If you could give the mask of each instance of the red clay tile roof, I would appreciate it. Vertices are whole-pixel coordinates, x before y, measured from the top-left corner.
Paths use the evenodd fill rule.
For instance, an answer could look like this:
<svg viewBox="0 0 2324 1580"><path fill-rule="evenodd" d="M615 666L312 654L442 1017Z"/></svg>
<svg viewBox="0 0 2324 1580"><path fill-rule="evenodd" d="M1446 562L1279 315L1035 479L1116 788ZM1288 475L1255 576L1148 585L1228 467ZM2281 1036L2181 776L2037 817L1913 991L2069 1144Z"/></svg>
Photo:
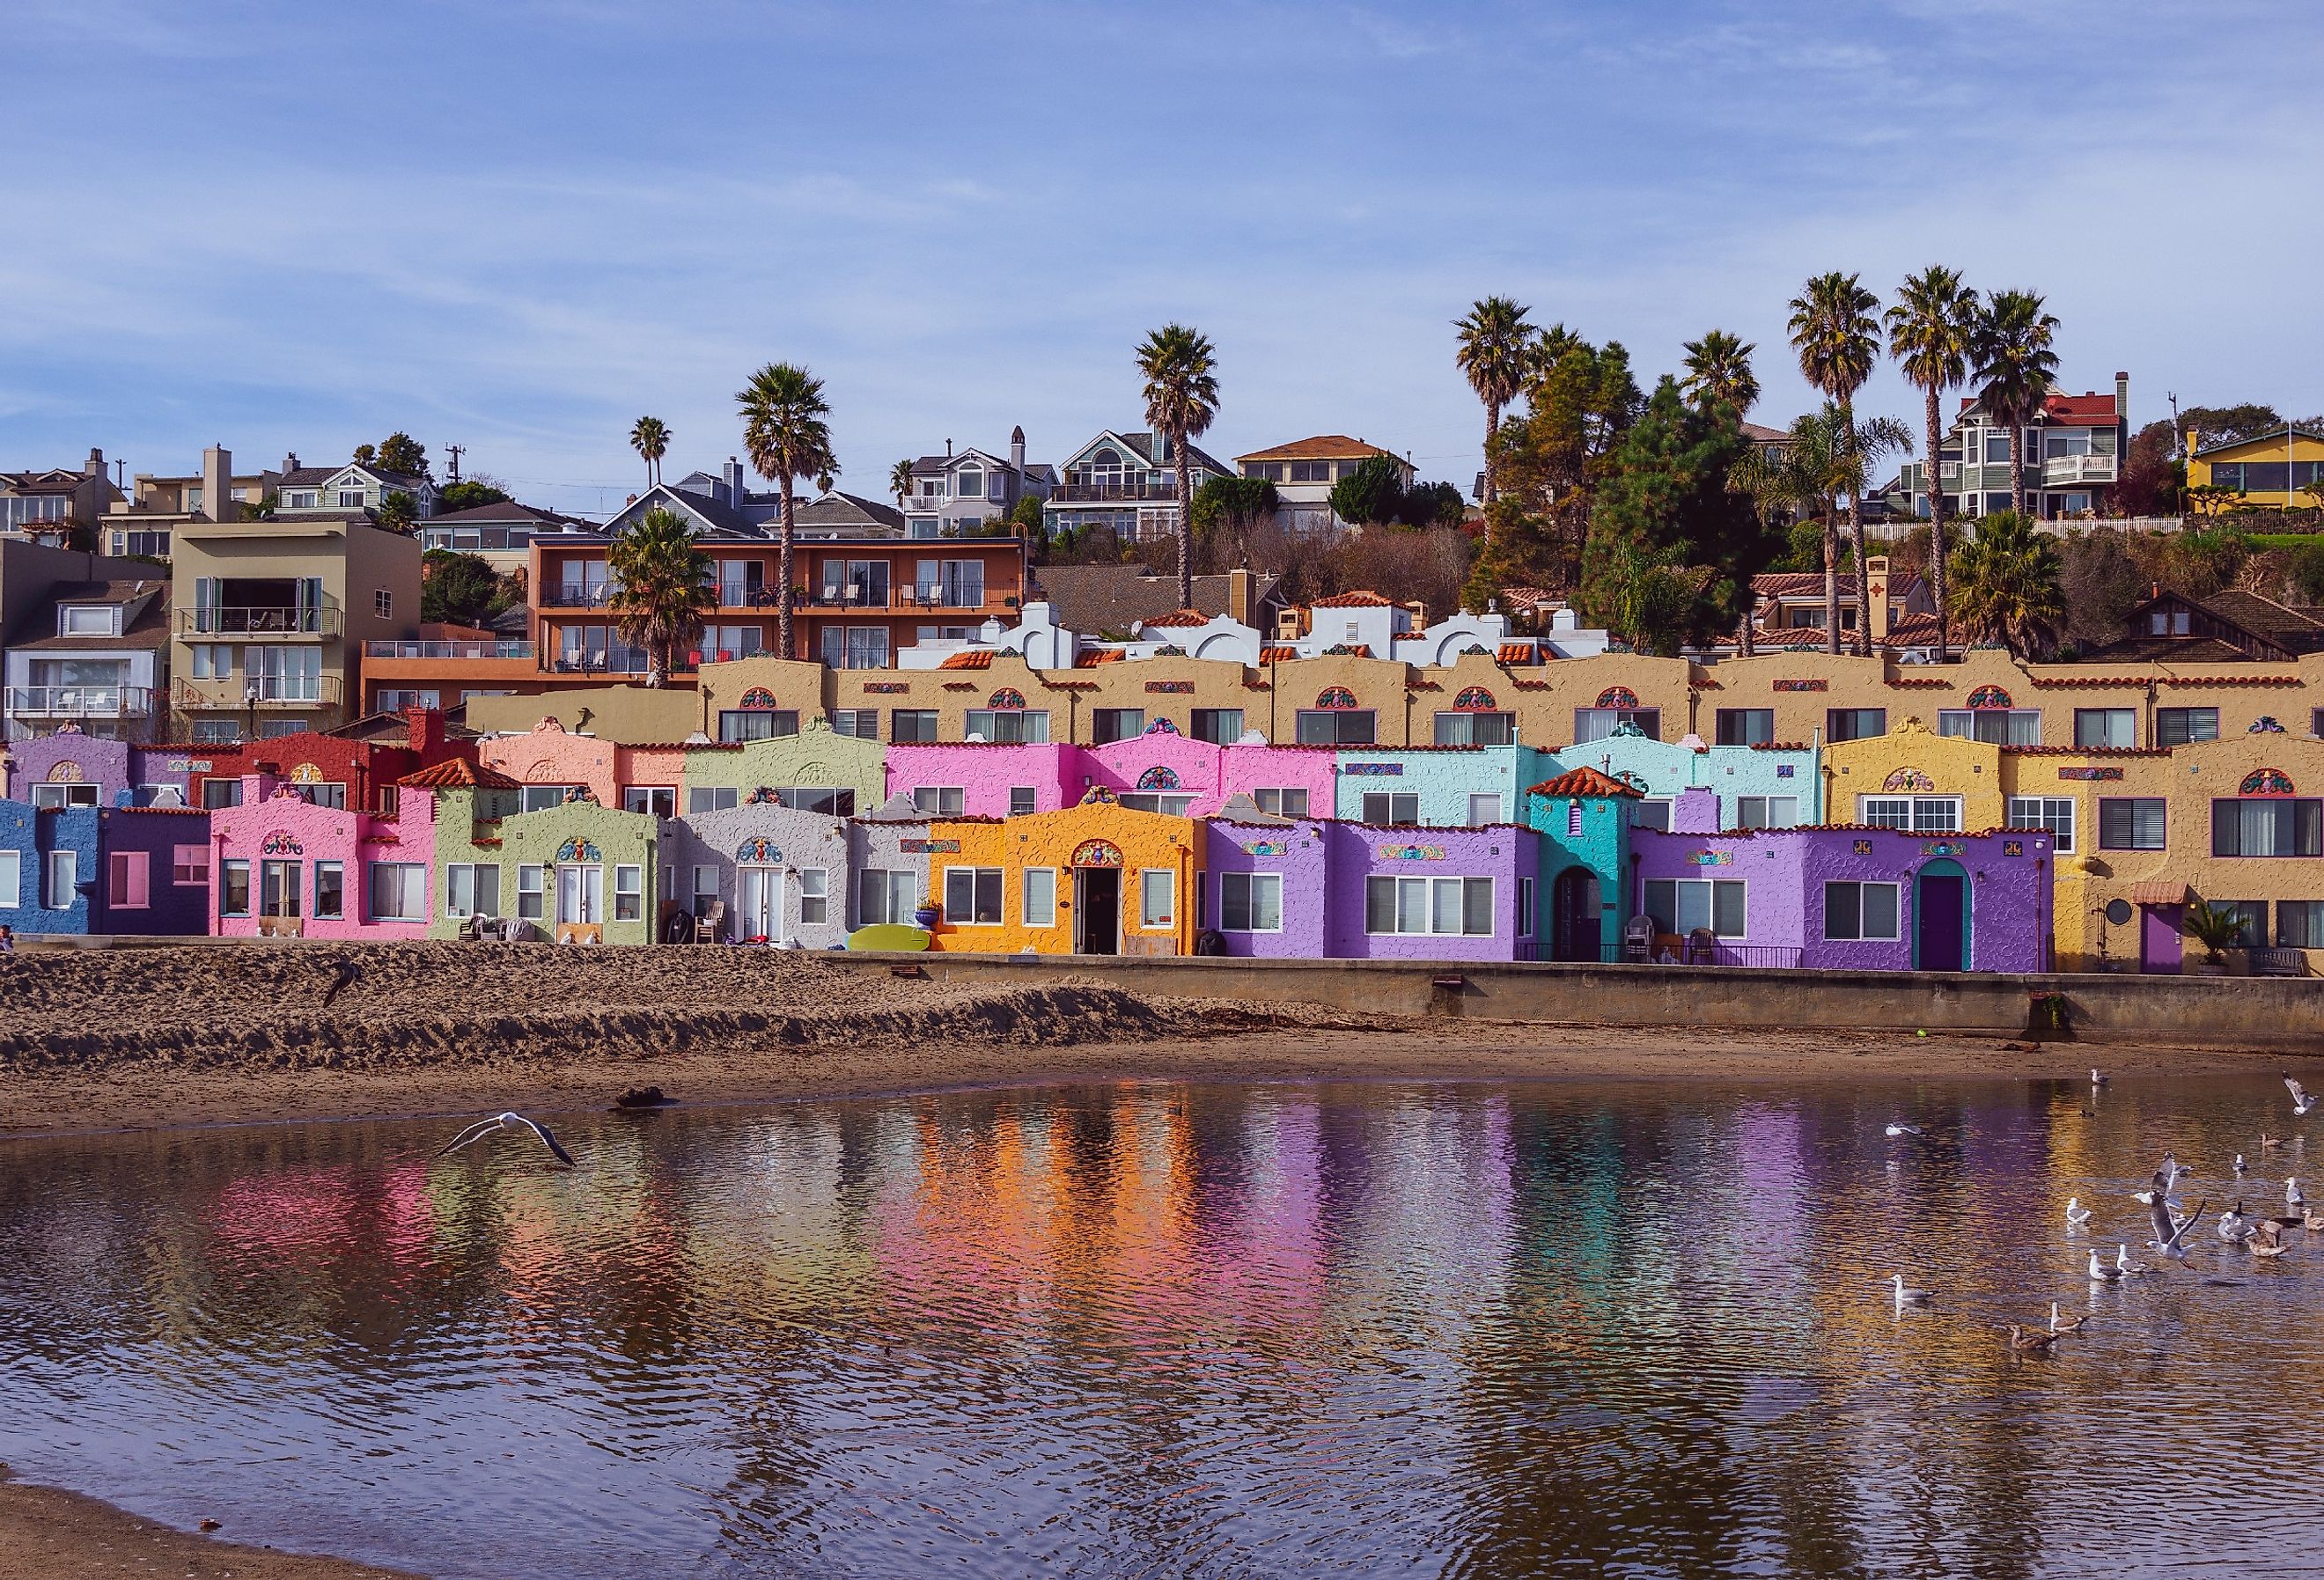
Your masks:
<svg viewBox="0 0 2324 1580"><path fill-rule="evenodd" d="M462 758L449 758L402 778L398 782L402 785L431 790L448 789L491 789L501 790L520 788L520 781L488 766L470 762Z"/></svg>
<svg viewBox="0 0 2324 1580"><path fill-rule="evenodd" d="M1267 646L1262 648L1259 657L1260 665L1268 665L1296 660L1299 656L1297 648L1290 646Z"/></svg>
<svg viewBox="0 0 2324 1580"><path fill-rule="evenodd" d="M1104 663L1122 661L1125 655L1120 649L1102 649L1079 654L1075 661L1075 668L1092 668Z"/></svg>
<svg viewBox="0 0 2324 1580"><path fill-rule="evenodd" d="M1539 651L1533 644L1507 642L1499 645L1495 661L1504 665L1516 664L1528 664L1535 661Z"/></svg>
<svg viewBox="0 0 2324 1580"><path fill-rule="evenodd" d="M1394 601L1375 592L1359 590L1332 596L1313 600L1309 606L1319 608L1356 607L1379 607L1394 606Z"/></svg>
<svg viewBox="0 0 2324 1580"><path fill-rule="evenodd" d="M990 650L967 650L949 655L943 661L939 668L945 670L987 669L991 666L993 655Z"/></svg>
<svg viewBox="0 0 2324 1580"><path fill-rule="evenodd" d="M1183 608L1173 613L1142 621L1144 628L1196 626L1209 624L1213 617L1195 609Z"/></svg>
<svg viewBox="0 0 2324 1580"><path fill-rule="evenodd" d="M2005 754L2026 756L2084 756L2105 757L2143 756L2171 756L2172 749L2168 747L2091 747L2052 745L2023 745L2004 744L1999 750Z"/></svg>
<svg viewBox="0 0 2324 1580"><path fill-rule="evenodd" d="M1585 765L1572 769L1548 781L1530 788L1526 793L1555 798L1628 796L1633 798L1642 797L1639 790Z"/></svg>

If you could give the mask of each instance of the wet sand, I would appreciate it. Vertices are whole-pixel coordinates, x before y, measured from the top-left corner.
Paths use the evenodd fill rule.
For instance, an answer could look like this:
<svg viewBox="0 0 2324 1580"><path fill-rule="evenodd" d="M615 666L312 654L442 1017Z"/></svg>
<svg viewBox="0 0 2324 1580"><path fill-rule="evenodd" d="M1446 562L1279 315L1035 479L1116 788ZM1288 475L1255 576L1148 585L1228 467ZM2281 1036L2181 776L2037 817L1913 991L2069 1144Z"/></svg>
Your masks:
<svg viewBox="0 0 2324 1580"><path fill-rule="evenodd" d="M160 1575L180 1580L412 1580L407 1574L340 1560L235 1545L218 1537L180 1531L79 1494L14 1483L0 1465L0 1575L11 1580L117 1580L124 1575Z"/></svg>

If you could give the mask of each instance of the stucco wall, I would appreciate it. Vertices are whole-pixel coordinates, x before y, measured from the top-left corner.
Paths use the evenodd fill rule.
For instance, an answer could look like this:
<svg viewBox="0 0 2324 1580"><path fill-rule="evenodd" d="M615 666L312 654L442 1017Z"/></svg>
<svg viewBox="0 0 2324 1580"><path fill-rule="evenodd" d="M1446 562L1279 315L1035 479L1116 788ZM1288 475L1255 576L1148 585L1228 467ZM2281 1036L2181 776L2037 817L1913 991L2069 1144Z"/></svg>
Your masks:
<svg viewBox="0 0 2324 1580"><path fill-rule="evenodd" d="M1963 737L1940 735L1913 721L1892 718L1888 735L1835 744L1825 751L1829 821L1839 825L1861 821L1861 798L1869 795L1937 794L1961 798L1961 829L1977 833L2006 825L2006 804L2000 746Z"/></svg>
<svg viewBox="0 0 2324 1580"><path fill-rule="evenodd" d="M843 944L847 935L853 884L847 821L770 803L698 814L667 826L667 847L671 880L667 895L690 910L697 867L715 868L718 897L725 903L726 936L747 940L756 930L756 922L742 914L737 867L746 854L751 866L779 869L782 910L779 926L766 935L772 940L796 939L807 947L822 949ZM826 889L823 922L804 921L802 872L822 872ZM763 839L766 848L744 848Z"/></svg>
<svg viewBox="0 0 2324 1580"><path fill-rule="evenodd" d="M1231 956L1300 958L1323 958L1328 947L1326 824L1312 818L1277 824L1233 824L1213 820L1204 825L1206 875L1202 928L1222 929L1222 877L1228 873L1273 873L1281 875L1280 931L1222 931L1226 951Z"/></svg>
<svg viewBox="0 0 2324 1580"><path fill-rule="evenodd" d="M760 787L853 790L858 816L874 810L887 795L884 750L878 741L839 735L820 721L807 722L796 735L749 742L727 750L690 750L686 753L685 789L731 787L745 794Z"/></svg>
<svg viewBox="0 0 2324 1580"><path fill-rule="evenodd" d="M616 744L609 739L571 733L553 718L540 718L522 735L495 736L478 744L479 762L527 785L585 784L604 806L619 807L622 803L621 787L616 771Z"/></svg>
<svg viewBox="0 0 2324 1580"><path fill-rule="evenodd" d="M86 935L91 931L92 895L101 890L103 874L98 859L98 812L96 808L36 811L27 801L0 800L0 847L20 854L20 892L15 907L0 910L0 922L23 934ZM57 850L70 850L76 854L76 882L69 894L51 895L48 885L48 856ZM61 907L49 904L51 898L67 901Z"/></svg>
<svg viewBox="0 0 2324 1580"><path fill-rule="evenodd" d="M914 873L913 901L928 896L928 825L924 821L857 821L847 826L852 878L846 918L850 930L866 924L857 884L866 870L901 871ZM908 923L909 916L898 919Z"/></svg>
<svg viewBox="0 0 2324 1580"><path fill-rule="evenodd" d="M1506 961L1533 953L1533 936L1519 937L1518 879L1537 877L1538 841L1533 831L1510 825L1476 828L1432 828L1417 833L1339 823L1325 829L1330 882L1326 896L1328 955L1337 958L1398 958ZM1489 878L1492 880L1493 929L1492 934L1370 934L1366 929L1366 882L1374 875L1401 878Z"/></svg>
<svg viewBox="0 0 2324 1580"><path fill-rule="evenodd" d="M1413 793L1419 797L1417 823L1441 828L1470 826L1470 797L1478 793L1499 796L1499 821L1513 821L1520 816L1519 805L1525 790L1556 771L1554 765L1544 772L1545 755L1527 745L1466 748L1344 749L1336 753L1335 818L1360 822L1366 793Z"/></svg>
<svg viewBox="0 0 2324 1580"><path fill-rule="evenodd" d="M611 944L647 943L656 936L663 864L660 855L663 826L654 818L583 801L509 817L497 824L499 844L471 843L464 852L459 844L464 830L447 830L442 854L445 861L497 862L501 866L505 911L515 915L520 866L535 865L546 868L542 916L534 920L552 938L558 934L555 866L570 842L586 841L595 851L567 864L602 866L602 942ZM640 915L628 920L617 917L616 868L625 864L641 867Z"/></svg>
<svg viewBox="0 0 2324 1580"><path fill-rule="evenodd" d="M111 934L176 936L205 935L208 929L210 894L208 882L208 815L195 809L113 808L99 812L99 846L104 859L94 895L96 914L92 930ZM123 851L142 852L147 859L147 905L139 909L115 904L111 882L112 855ZM180 845L200 853L203 882L180 884L175 881L175 853Z"/></svg>
<svg viewBox="0 0 2324 1580"><path fill-rule="evenodd" d="M1094 803L996 822L938 820L928 827L930 892L943 903L948 868L999 867L1003 874L1003 921L997 925L964 923L947 913L934 930L937 949L1065 954L1074 951L1074 855L1091 842L1102 841L1120 854L1120 932L1126 950L1146 947L1186 954L1192 951L1196 878L1204 852L1199 826L1190 819L1136 810L1108 803ZM1056 923L1047 927L1027 926L1023 919L1023 871L1033 866L1058 873ZM1176 873L1175 909L1168 928L1148 929L1141 925L1139 873L1150 869Z"/></svg>
<svg viewBox="0 0 2324 1580"><path fill-rule="evenodd" d="M1812 748L1694 746L1674 740L1659 741L1626 733L1562 749L1540 766L1545 778L1571 768L1587 766L1633 784L1648 799L1673 799L1688 788L1710 788L1718 797L1721 827L1738 826L1738 798L1788 796L1797 799L1800 823L1823 821L1816 752Z"/></svg>
<svg viewBox="0 0 2324 1580"><path fill-rule="evenodd" d="M1050 812L1080 799L1080 753L1069 744L945 744L890 746L885 753L885 796L908 795L926 787L957 787L963 790L963 816L999 818L1010 815L1011 788L1029 787L1035 791L1035 810ZM877 799L858 808L870 811Z"/></svg>
<svg viewBox="0 0 2324 1580"><path fill-rule="evenodd" d="M310 805L287 785L261 775L244 778L242 805L211 812L212 878L208 897L211 931L224 937L254 937L262 934L262 862L272 858L297 864L300 901L295 936L318 938L375 940L428 937L428 919L442 902L435 872L429 873L422 918L410 921L377 921L370 917L370 864L377 860L432 866L436 845L433 802L423 790L405 793L397 819ZM336 919L315 916L316 864L328 860L343 864L344 913ZM224 916L225 887L220 875L226 859L250 862L250 915Z"/></svg>

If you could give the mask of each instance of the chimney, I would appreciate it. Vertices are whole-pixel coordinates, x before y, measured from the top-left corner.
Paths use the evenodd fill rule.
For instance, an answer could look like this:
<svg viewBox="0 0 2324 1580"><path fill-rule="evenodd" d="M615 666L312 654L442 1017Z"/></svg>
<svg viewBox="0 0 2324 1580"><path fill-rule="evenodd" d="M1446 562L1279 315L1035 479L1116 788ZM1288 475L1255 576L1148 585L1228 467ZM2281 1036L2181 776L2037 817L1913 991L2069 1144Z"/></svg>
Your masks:
<svg viewBox="0 0 2324 1580"><path fill-rule="evenodd" d="M1864 614L1871 642L1877 645L1886 642L1889 627L1889 559L1884 556L1873 556L1867 559L1866 564L1870 606Z"/></svg>
<svg viewBox="0 0 2324 1580"><path fill-rule="evenodd" d="M2126 371L2117 371L2115 375L2115 390L2114 411L2117 420L2126 422L2128 416L2128 394L2129 376Z"/></svg>
<svg viewBox="0 0 2324 1580"><path fill-rule="evenodd" d="M1239 566L1227 574L1227 614L1235 623L1248 627L1252 625L1255 575L1248 566Z"/></svg>
<svg viewBox="0 0 2324 1580"><path fill-rule="evenodd" d="M231 452L217 445L205 448L202 467L203 487L203 513L213 522L235 520L239 513L233 509L231 486L232 463Z"/></svg>
<svg viewBox="0 0 2324 1580"><path fill-rule="evenodd" d="M946 438L946 458L949 462L954 457L954 442L952 439Z"/></svg>
<svg viewBox="0 0 2324 1580"><path fill-rule="evenodd" d="M281 469L285 476L297 469L300 464L295 452L287 452Z"/></svg>
<svg viewBox="0 0 2324 1580"><path fill-rule="evenodd" d="M414 707L405 710L408 744L419 759L419 767L430 767L442 753L446 739L444 715L440 709Z"/></svg>
<svg viewBox="0 0 2324 1580"><path fill-rule="evenodd" d="M739 511L747 501L746 476L742 465L737 457L730 457L721 470L727 494L726 504Z"/></svg>
<svg viewBox="0 0 2324 1580"><path fill-rule="evenodd" d="M93 447L89 451L84 466L84 476L105 477L106 468L102 450Z"/></svg>
<svg viewBox="0 0 2324 1580"><path fill-rule="evenodd" d="M1012 469L1021 475L1025 468L1026 439L1021 424L1012 429L1010 457Z"/></svg>

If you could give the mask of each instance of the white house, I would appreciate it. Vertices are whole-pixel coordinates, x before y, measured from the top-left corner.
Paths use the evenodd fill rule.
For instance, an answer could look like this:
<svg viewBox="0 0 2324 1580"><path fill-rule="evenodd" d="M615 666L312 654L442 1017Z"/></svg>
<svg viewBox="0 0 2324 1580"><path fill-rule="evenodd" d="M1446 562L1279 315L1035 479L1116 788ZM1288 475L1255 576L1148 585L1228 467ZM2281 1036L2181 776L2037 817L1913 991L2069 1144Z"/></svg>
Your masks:
<svg viewBox="0 0 2324 1580"><path fill-rule="evenodd" d="M1009 515L1024 497L1047 500L1056 480L1056 467L1045 463L1027 464L1025 432L1019 425L1013 430L1006 459L973 447L955 452L948 440L945 456L923 455L912 464L912 491L902 502L907 535L913 538L954 537L977 533L991 518Z"/></svg>

